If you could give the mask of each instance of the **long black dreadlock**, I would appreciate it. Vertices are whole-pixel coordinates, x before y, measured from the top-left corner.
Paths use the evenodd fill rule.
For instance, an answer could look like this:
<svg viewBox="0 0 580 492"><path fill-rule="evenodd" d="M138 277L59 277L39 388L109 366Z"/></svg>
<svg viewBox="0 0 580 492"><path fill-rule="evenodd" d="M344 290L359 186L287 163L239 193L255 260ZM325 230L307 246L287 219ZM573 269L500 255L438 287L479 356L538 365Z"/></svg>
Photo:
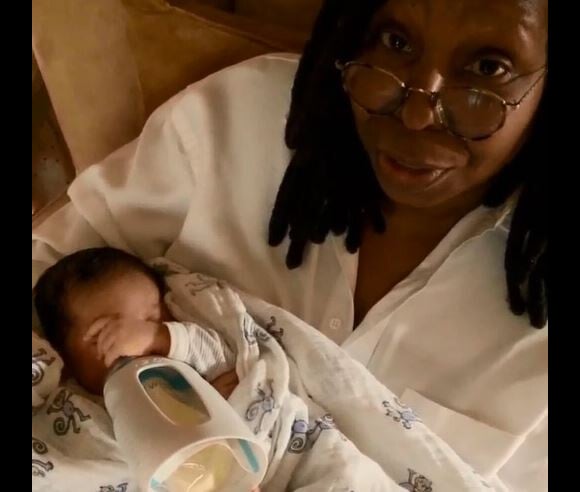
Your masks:
<svg viewBox="0 0 580 492"><path fill-rule="evenodd" d="M348 98L343 90L339 71L335 67L335 60L345 61L354 58L365 41L368 27L374 14L386 0L370 0L354 2L347 0L326 0L318 16L310 39L306 46L295 77L285 137L287 146L294 152L277 194L269 225L269 244L277 247L288 234L290 241L286 262L288 268L300 267L308 243L322 243L330 231L339 236L345 233L345 246L351 254L360 248L363 226L369 222L377 233L386 230L381 205L384 196L357 133ZM510 309L517 315L527 312L534 327L541 328L546 324L548 316L548 241L545 178L541 173L542 135L546 130L548 83L526 142L515 158L493 180L483 204L489 207L502 205L518 188L520 192L514 212L505 255L505 267Z"/></svg>

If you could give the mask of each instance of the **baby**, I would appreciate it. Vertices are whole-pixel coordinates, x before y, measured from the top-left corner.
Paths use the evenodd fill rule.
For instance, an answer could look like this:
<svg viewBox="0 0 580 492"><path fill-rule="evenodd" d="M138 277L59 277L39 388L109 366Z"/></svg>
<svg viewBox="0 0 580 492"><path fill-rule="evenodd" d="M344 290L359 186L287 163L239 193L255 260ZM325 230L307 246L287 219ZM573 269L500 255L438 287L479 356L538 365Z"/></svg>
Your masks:
<svg viewBox="0 0 580 492"><path fill-rule="evenodd" d="M119 357L149 355L170 356L172 343L170 330L165 323L173 320L163 301L165 287L161 275L137 257L120 250L108 247L83 250L65 257L44 272L35 288L34 303L47 339L62 357L65 367L81 386L91 393L101 395L109 369ZM213 380L212 384L226 399L237 385L237 378L233 370Z"/></svg>
<svg viewBox="0 0 580 492"><path fill-rule="evenodd" d="M333 342L287 311L198 273L182 272L171 262L159 259L159 266L168 268L164 281L153 268L131 255L108 247L81 251L66 257L46 271L37 284L34 301L49 342L59 351L69 372L90 392L100 394L110 366L122 356L159 355L188 363L210 381L223 374L214 384L225 398L236 388L229 402L268 451L268 468L262 487L271 490L429 490L478 491L489 490L480 477L425 425L415 413ZM98 425L100 406L60 388L45 412L35 412L32 425L48 444L58 439L55 451L65 446L73 462L80 457L86 470L84 445L95 450L94 466L107 467L95 480L95 487L105 474L109 480L125 481L127 470L116 462L115 450L108 447L112 437ZM48 448L40 463L49 459L55 470L44 474L55 483L53 490L63 490L69 474L59 472L63 458ZM63 426L76 426L69 440L60 430ZM175 315L183 321L173 321L164 300ZM237 380L231 368L236 367L241 381ZM63 420L68 414L73 423ZM201 325L189 320L203 320Z"/></svg>

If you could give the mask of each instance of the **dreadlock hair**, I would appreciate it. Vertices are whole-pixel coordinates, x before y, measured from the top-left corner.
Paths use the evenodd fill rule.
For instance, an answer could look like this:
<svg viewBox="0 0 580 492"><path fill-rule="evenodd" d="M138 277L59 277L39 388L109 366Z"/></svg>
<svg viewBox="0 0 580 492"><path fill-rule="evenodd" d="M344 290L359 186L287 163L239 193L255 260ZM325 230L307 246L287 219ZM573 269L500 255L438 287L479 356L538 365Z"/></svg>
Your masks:
<svg viewBox="0 0 580 492"><path fill-rule="evenodd" d="M269 245L278 247L287 235L290 241L285 263L289 269L301 266L308 243L322 243L331 231L337 235L345 234L345 248L353 254L360 247L363 228L367 222L380 234L386 227L380 205L385 199L357 133L348 97L342 88L341 75L335 66L336 60L345 61L355 58L364 44L372 17L385 0L326 0L316 20L311 37L305 47L294 81L290 108L285 133L286 146L294 152L278 191L269 224ZM548 247L545 168L542 169L543 137L547 124L548 83L546 78L544 93L526 141L514 159L493 178L483 204L489 207L498 207L519 190L506 249L505 264L509 307L515 315L528 313L532 326L540 328L546 324L548 316L547 252Z"/></svg>
<svg viewBox="0 0 580 492"><path fill-rule="evenodd" d="M82 250L64 257L44 272L39 279L34 289L33 296L35 308L46 338L57 351L62 352L71 320L68 313L67 297L71 289L84 286L122 272L133 271L142 273L151 279L157 285L161 292L165 290L162 276L155 270L137 257L121 250L109 247L100 247Z"/></svg>

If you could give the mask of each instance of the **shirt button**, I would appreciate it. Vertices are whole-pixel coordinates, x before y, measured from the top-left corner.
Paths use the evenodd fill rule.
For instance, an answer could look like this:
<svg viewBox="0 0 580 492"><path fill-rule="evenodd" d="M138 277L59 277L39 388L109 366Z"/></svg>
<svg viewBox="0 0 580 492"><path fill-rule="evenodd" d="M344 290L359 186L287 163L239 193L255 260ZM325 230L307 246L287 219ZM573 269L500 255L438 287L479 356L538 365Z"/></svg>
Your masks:
<svg viewBox="0 0 580 492"><path fill-rule="evenodd" d="M342 325L342 321L338 318L331 318L329 324L330 328L333 330L339 330Z"/></svg>

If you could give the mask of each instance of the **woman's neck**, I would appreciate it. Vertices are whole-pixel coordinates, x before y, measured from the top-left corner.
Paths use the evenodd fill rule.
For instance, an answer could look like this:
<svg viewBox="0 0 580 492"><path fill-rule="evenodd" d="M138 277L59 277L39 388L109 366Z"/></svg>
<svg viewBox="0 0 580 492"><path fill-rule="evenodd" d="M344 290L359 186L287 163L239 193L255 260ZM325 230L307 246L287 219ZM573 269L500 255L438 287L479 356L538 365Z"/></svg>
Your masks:
<svg viewBox="0 0 580 492"><path fill-rule="evenodd" d="M386 203L384 207L384 213L389 229L393 229L406 231L410 235L422 237L444 236L456 223L469 213L482 204L484 192L472 192L466 196L461 195L444 203L432 207L420 208L393 203Z"/></svg>

